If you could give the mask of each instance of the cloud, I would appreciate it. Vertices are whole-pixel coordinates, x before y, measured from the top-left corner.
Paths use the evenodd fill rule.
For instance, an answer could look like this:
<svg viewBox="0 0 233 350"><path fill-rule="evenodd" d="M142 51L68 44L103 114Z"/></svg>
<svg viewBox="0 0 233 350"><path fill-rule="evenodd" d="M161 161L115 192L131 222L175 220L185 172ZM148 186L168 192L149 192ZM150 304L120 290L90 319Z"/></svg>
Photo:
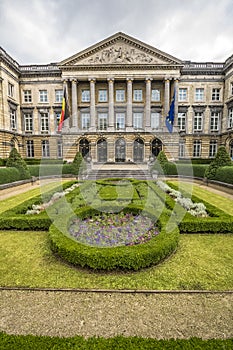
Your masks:
<svg viewBox="0 0 233 350"><path fill-rule="evenodd" d="M232 24L233 10L232 0L188 0L85 0L30 0L0 0L0 20L1 24L0 39L1 45L14 59L23 64L58 62L117 32L122 31L163 51L183 60L202 61L223 61L233 53L233 28Z"/></svg>

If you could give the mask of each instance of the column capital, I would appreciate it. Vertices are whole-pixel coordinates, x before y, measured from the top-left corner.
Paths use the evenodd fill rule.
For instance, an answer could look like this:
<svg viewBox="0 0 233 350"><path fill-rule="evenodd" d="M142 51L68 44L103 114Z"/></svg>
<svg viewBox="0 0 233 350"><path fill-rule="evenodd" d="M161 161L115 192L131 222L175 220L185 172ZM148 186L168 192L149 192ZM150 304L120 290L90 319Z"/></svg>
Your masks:
<svg viewBox="0 0 233 350"><path fill-rule="evenodd" d="M73 83L77 83L79 81L75 78L71 78L71 82Z"/></svg>
<svg viewBox="0 0 233 350"><path fill-rule="evenodd" d="M128 82L132 82L134 79L130 77L127 77L126 80Z"/></svg>
<svg viewBox="0 0 233 350"><path fill-rule="evenodd" d="M114 78L112 77L110 77L106 79L108 80L106 81L110 82L114 82Z"/></svg>
<svg viewBox="0 0 233 350"><path fill-rule="evenodd" d="M88 78L88 81L92 83L95 83L96 82L96 78Z"/></svg>
<svg viewBox="0 0 233 350"><path fill-rule="evenodd" d="M171 81L173 79L171 77L165 76L164 79L166 81Z"/></svg>
<svg viewBox="0 0 233 350"><path fill-rule="evenodd" d="M150 82L154 79L151 77L147 77L149 76L145 77L145 80L146 82Z"/></svg>

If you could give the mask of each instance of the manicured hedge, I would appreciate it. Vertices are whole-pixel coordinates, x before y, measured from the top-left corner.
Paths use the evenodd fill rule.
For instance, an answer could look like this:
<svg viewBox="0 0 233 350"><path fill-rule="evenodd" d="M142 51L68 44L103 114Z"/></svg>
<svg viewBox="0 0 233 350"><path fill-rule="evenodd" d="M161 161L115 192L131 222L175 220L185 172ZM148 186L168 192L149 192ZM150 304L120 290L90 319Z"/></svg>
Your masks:
<svg viewBox="0 0 233 350"><path fill-rule="evenodd" d="M42 159L28 158L24 158L24 159L27 164L28 165L32 165L49 164L62 164L67 162L60 159Z"/></svg>
<svg viewBox="0 0 233 350"><path fill-rule="evenodd" d="M233 339L213 339L205 340L195 337L188 339L168 339L168 340L137 337L128 337L118 336L111 338L94 337L86 338L81 336L77 336L70 338L64 338L44 336L22 335L9 335L5 333L0 333L0 350L47 350L51 349L58 350L65 350L72 349L76 350L80 349L85 350L144 350L192 350L196 349L209 350L232 350L233 346Z"/></svg>
<svg viewBox="0 0 233 350"><path fill-rule="evenodd" d="M40 165L28 165L28 168L30 172L31 176L39 177L40 176L60 175L61 176L63 174L73 174L73 169L72 164L52 164L54 165L48 164L44 164Z"/></svg>
<svg viewBox="0 0 233 350"><path fill-rule="evenodd" d="M192 201L197 203L199 202L203 203L206 207L209 216L204 218L200 217L195 217L188 213L177 203L168 195L166 195L166 204L169 209L173 211L174 219L182 217L182 220L178 224L181 233L233 233L233 217L216 207L194 195L191 196ZM190 194L180 190L178 186L172 183L167 182L170 187L180 191L184 197L190 197Z"/></svg>
<svg viewBox="0 0 233 350"><path fill-rule="evenodd" d="M19 170L14 167L10 167L8 168L0 168L0 184L12 183L10 182L12 182L21 180Z"/></svg>
<svg viewBox="0 0 233 350"><path fill-rule="evenodd" d="M214 180L219 181L226 183L233 184L233 166L224 166L226 167L222 167L218 168L215 176Z"/></svg>
<svg viewBox="0 0 233 350"><path fill-rule="evenodd" d="M49 201L53 194L69 187L76 182L72 181L69 181L41 195L36 196L26 201L11 209L4 212L0 215L0 229L9 230L13 229L22 230L48 230L52 222L51 216L48 216L47 212L43 210L40 214L30 215L24 215L28 209L31 209L33 204L37 205ZM59 201L52 206L56 211L56 206L59 206Z"/></svg>
<svg viewBox="0 0 233 350"><path fill-rule="evenodd" d="M173 227L169 230L166 228L168 217L165 213L161 215L158 221L156 219L152 211L146 211L146 215L147 215L157 221L160 233L159 234L146 243L130 246L125 246L106 248L100 248L82 244L76 241L69 235L68 228L73 216L67 217L67 220L61 220L58 214L58 221L55 221L53 225L50 226L49 233L50 243L52 251L64 260L74 265L91 268L97 270L112 270L116 269L131 270L136 270L157 264L168 256L177 248L179 233L177 226ZM82 218L96 214L101 210L109 212L115 208L104 207L98 209L100 210L89 207L82 208L76 211L76 215ZM143 208L137 207L131 205L123 209L123 212L129 212L136 213L140 212Z"/></svg>

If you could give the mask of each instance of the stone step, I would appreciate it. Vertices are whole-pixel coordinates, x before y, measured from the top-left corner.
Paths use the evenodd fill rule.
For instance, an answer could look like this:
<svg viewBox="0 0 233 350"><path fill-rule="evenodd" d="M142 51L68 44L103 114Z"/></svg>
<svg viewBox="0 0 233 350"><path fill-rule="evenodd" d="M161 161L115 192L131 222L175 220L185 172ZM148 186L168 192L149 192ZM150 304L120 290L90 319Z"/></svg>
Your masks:
<svg viewBox="0 0 233 350"><path fill-rule="evenodd" d="M107 178L131 178L145 180L150 180L152 179L150 173L146 170L140 170L116 169L112 170L100 169L98 170L96 169L91 171L88 175L88 179L93 180Z"/></svg>

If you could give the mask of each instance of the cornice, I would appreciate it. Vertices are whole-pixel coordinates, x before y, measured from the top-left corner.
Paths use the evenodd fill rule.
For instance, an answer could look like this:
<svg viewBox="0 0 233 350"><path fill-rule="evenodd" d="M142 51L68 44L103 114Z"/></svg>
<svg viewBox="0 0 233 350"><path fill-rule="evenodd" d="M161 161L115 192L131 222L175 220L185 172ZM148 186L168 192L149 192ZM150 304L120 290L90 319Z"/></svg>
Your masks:
<svg viewBox="0 0 233 350"><path fill-rule="evenodd" d="M180 70L182 67L182 65L169 65L171 64L165 65L162 64L158 65L142 65L138 64L130 65L108 64L110 65L104 64L106 65L83 65L78 66L74 65L70 66L63 66L59 68L63 71L92 71L90 70L99 71L105 71L103 70L109 71L109 69L116 70L157 70L161 70L165 69L166 70L171 69Z"/></svg>

